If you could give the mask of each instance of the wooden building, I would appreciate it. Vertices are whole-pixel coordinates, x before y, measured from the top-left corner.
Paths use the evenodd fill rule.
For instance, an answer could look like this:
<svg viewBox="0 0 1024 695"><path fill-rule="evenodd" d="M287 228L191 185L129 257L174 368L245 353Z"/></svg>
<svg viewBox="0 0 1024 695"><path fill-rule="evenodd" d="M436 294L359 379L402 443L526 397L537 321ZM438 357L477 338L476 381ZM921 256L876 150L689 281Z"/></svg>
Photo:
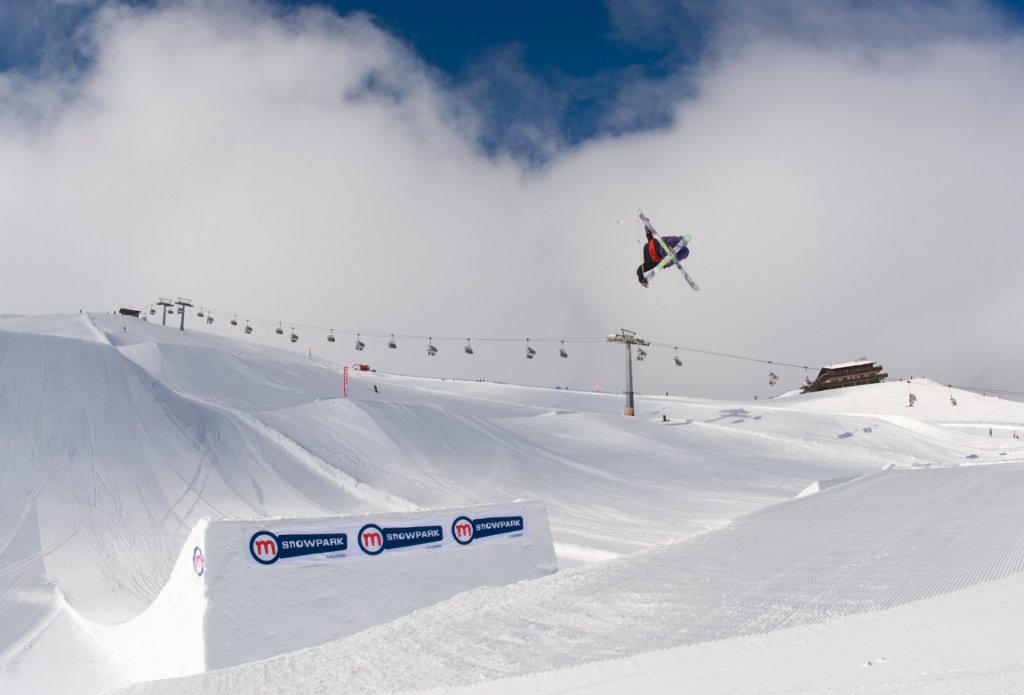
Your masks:
<svg viewBox="0 0 1024 695"><path fill-rule="evenodd" d="M888 376L883 370L882 366L870 360L863 359L853 362L823 367L815 380L802 388L802 393L815 392L832 389L878 383L884 381Z"/></svg>

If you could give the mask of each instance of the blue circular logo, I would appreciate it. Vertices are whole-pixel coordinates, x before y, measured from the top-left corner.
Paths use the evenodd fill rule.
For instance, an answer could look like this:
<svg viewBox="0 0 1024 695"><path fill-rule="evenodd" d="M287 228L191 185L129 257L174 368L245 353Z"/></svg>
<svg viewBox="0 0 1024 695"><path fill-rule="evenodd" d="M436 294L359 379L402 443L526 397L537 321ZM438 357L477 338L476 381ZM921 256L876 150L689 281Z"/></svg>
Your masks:
<svg viewBox="0 0 1024 695"><path fill-rule="evenodd" d="M279 544L277 536L270 532L266 531L261 531L254 534L251 538L249 545L251 555L257 562L267 565L272 564L277 561L279 554Z"/></svg>
<svg viewBox="0 0 1024 695"><path fill-rule="evenodd" d="M474 524L472 520L465 516L459 516L452 522L451 531L452 536L456 542L462 545L468 545L473 541L474 535Z"/></svg>
<svg viewBox="0 0 1024 695"><path fill-rule="evenodd" d="M195 573L201 577L205 571L205 560L201 547L197 546L194 548L193 559L193 564Z"/></svg>
<svg viewBox="0 0 1024 695"><path fill-rule="evenodd" d="M357 539L359 547L365 553L371 555L378 555L384 551L384 532L382 528L375 524L365 524L359 532Z"/></svg>

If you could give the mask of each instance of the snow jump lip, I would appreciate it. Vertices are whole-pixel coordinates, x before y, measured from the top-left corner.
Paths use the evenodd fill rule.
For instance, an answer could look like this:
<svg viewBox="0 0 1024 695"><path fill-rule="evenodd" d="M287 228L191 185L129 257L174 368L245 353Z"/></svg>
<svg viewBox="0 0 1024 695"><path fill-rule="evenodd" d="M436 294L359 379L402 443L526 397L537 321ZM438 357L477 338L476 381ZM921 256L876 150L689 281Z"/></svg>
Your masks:
<svg viewBox="0 0 1024 695"><path fill-rule="evenodd" d="M185 541L166 584L151 605L134 619L117 625L100 625L85 618L62 599L62 606L81 628L114 656L131 682L188 675L248 662L331 641L388 621L475 587L502 585L554 573L557 567L546 510L540 501L521 501L507 504L348 517L200 520Z"/></svg>
<svg viewBox="0 0 1024 695"><path fill-rule="evenodd" d="M850 476L845 476L816 481L805 488L795 498L800 498L855 481L864 476L860 475L854 475Z"/></svg>

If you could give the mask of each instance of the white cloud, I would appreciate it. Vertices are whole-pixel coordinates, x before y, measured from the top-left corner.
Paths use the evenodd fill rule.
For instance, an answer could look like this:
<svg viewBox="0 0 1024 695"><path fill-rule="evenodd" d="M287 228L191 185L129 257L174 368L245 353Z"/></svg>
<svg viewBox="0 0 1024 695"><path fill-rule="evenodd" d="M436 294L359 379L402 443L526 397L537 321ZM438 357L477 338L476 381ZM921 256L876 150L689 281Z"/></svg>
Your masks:
<svg viewBox="0 0 1024 695"><path fill-rule="evenodd" d="M1017 202L1024 159L1024 52L1017 36L949 37L865 48L855 40L810 43L751 30L700 71L694 97L676 105L673 128L584 144L540 171L526 172L510 160L484 158L475 143L479 124L434 72L364 18L340 19L318 11L275 17L245 2L218 9L191 2L153 11L110 10L96 26L96 64L68 98L69 84L0 77L0 219L5 251L0 264L3 311L28 313L104 309L178 292L203 305L284 322L362 332L462 337L554 338L602 335L625 325L662 342L811 366L865 355L883 362L894 375L926 375L941 381L1024 390L1012 343L1024 298L1018 260L1024 253ZM622 355L605 344L569 344L570 360L556 358L557 344L538 344L538 360L523 360L525 344L476 342L476 356L463 356L460 343L441 343L437 358L425 357L425 342L406 339L392 352L376 337L358 354L345 336L330 351L321 334L312 347L318 354L399 371L621 390ZM636 375L639 391L740 396L769 393L766 365L688 354L684 370L671 366L671 351L653 351ZM641 230L615 223L642 205L665 233L684 228L695 236L689 268L704 289L694 294L671 272L643 291L635 281ZM804 376L800 370L778 370L789 388ZM656 87L637 88L657 100Z"/></svg>

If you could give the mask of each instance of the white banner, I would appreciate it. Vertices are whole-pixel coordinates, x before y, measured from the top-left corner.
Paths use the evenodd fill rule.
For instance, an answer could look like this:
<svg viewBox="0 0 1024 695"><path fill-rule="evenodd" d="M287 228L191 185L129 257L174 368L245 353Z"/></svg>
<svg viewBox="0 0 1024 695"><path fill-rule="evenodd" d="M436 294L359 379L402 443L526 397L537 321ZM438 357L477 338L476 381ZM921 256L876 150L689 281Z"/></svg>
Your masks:
<svg viewBox="0 0 1024 695"><path fill-rule="evenodd" d="M300 564L329 562L357 558L370 558L388 554L462 548L485 543L501 542L524 537L526 533L526 515L524 509L495 510L482 510L479 518L464 514L410 519L382 518L338 524L289 525L283 528L275 528L272 523L249 535L249 565Z"/></svg>

